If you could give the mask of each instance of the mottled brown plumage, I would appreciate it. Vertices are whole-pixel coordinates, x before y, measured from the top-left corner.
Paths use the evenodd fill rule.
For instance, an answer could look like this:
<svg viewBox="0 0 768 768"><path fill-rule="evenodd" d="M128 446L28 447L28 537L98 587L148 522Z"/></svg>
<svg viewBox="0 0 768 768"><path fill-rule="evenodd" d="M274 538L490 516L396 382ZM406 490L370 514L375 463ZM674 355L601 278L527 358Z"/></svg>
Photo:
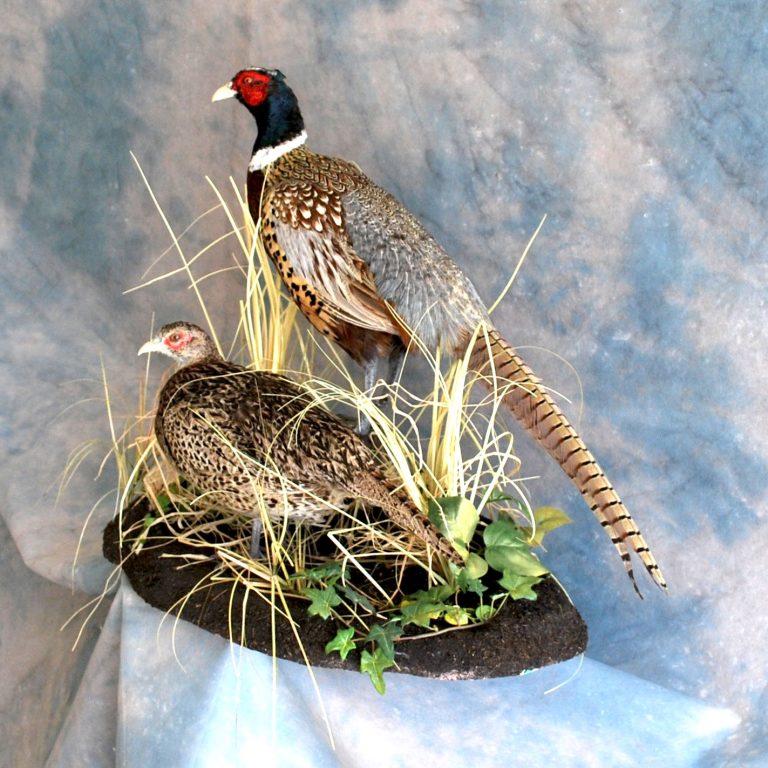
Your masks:
<svg viewBox="0 0 768 768"><path fill-rule="evenodd" d="M262 242L291 294L309 321L365 367L367 387L374 385L378 360L390 361L390 378L414 334L430 349L439 345L457 355L464 355L479 326L485 328L474 343L469 362L475 371L487 374L491 372L514 383L502 400L524 427L558 463L575 484L616 547L637 591L629 551L634 550L658 586L667 587L658 565L630 515L585 444L527 366L494 327L473 284L418 221L394 197L368 179L355 164L314 153L304 146L306 135L297 100L279 71L256 68L241 71L214 95L214 100L234 96L249 109L259 126L248 175L248 202L255 222L259 222Z"/></svg>
<svg viewBox="0 0 768 768"><path fill-rule="evenodd" d="M293 381L277 374L250 370L222 359L206 332L194 325L180 322L164 326L139 352L157 351L171 356L183 366L171 376L159 394L155 419L155 434L162 451L178 470L214 505L257 519L263 506L269 516L319 523L332 513L331 505L346 505L357 499L381 507L393 522L411 532L457 563L461 563L460 556L388 477L365 442L340 419L323 408Z"/></svg>

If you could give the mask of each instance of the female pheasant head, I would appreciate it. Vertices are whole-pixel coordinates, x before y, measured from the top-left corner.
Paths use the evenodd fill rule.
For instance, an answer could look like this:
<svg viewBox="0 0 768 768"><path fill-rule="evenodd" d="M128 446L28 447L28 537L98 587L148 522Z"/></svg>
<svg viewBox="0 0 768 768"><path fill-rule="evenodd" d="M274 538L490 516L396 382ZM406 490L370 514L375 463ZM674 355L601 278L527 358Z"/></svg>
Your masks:
<svg viewBox="0 0 768 768"><path fill-rule="evenodd" d="M153 338L142 346L138 351L138 355L154 352L158 352L169 356L183 366L211 359L220 359L220 355L208 334L201 328L191 323L180 321L165 325L157 332Z"/></svg>
<svg viewBox="0 0 768 768"><path fill-rule="evenodd" d="M239 71L230 82L222 86L213 94L212 101L235 98L247 108L257 122L258 134L253 150L252 167L262 168L283 154L304 144L307 138L302 117L295 94L287 84L283 73L278 70L255 67Z"/></svg>

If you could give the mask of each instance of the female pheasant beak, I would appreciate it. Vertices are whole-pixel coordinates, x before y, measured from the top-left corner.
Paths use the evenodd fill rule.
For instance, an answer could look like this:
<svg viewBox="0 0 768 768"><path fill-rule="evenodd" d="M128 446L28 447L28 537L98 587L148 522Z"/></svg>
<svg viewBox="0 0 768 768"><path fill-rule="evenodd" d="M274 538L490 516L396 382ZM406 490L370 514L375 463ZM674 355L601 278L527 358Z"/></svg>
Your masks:
<svg viewBox="0 0 768 768"><path fill-rule="evenodd" d="M143 354L147 354L152 352L167 353L164 343L162 338L155 338L142 345L137 354L139 356Z"/></svg>
<svg viewBox="0 0 768 768"><path fill-rule="evenodd" d="M232 87L232 81L218 88L212 96L212 102L216 102L237 96L237 92Z"/></svg>

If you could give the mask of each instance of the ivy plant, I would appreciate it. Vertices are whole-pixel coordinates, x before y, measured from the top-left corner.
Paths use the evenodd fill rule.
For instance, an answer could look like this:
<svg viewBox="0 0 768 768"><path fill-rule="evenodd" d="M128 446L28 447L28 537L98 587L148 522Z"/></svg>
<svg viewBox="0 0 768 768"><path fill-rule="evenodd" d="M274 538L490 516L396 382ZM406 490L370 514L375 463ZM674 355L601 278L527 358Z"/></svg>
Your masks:
<svg viewBox="0 0 768 768"><path fill-rule="evenodd" d="M325 647L325 653L338 653L343 660L353 651L359 651L361 672L367 673L378 693L385 693L384 671L395 666L396 640L409 628L431 633L440 628L461 627L488 621L495 615L507 599L536 600L535 586L550 573L531 550L542 545L545 534L571 521L561 510L551 507L541 507L534 510L528 524L521 524L508 512L502 512L492 521L483 520L473 504L462 497L444 497L430 501L428 512L429 518L451 542L464 559L463 567L448 563L445 572L446 581L403 596L395 606L377 610L368 597L351 586L345 569L337 563L296 574L293 578L303 580L302 592L309 600L308 612L324 619L334 619L340 627L334 637ZM375 621L359 627L360 608ZM495 504L512 501L499 493L490 500Z"/></svg>

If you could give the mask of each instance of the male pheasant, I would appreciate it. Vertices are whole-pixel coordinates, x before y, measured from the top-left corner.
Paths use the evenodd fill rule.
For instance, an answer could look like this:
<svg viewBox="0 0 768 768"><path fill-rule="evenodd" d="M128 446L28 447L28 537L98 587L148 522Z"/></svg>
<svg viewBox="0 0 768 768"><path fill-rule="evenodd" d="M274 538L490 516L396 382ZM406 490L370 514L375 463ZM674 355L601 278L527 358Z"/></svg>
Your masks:
<svg viewBox="0 0 768 768"><path fill-rule="evenodd" d="M160 448L176 469L214 504L255 519L252 551L258 551L262 505L269 516L317 523L332 514L332 505L348 504L357 499L380 507L395 524L409 531L458 564L463 560L382 469L368 446L349 426L315 402L296 383L280 375L248 369L224 360L205 331L192 323L178 322L163 326L152 340L143 345L138 353L159 352L170 356L182 366L170 377L159 393L154 428Z"/></svg>
<svg viewBox="0 0 768 768"><path fill-rule="evenodd" d="M494 327L474 285L413 215L391 195L371 181L354 163L310 152L298 102L280 70L255 68L242 70L212 96L214 101L236 97L256 119L258 131L247 173L248 204L264 246L297 304L310 322L364 366L367 388L374 386L379 360L389 360L390 380L414 334L429 348L440 346L461 357L472 343L469 366L481 374L491 371L512 384L503 395L503 403L566 472L614 543L637 592L629 550L633 548L658 586L667 589L661 570L625 506L580 437L525 363ZM481 325L485 333L475 334Z"/></svg>

